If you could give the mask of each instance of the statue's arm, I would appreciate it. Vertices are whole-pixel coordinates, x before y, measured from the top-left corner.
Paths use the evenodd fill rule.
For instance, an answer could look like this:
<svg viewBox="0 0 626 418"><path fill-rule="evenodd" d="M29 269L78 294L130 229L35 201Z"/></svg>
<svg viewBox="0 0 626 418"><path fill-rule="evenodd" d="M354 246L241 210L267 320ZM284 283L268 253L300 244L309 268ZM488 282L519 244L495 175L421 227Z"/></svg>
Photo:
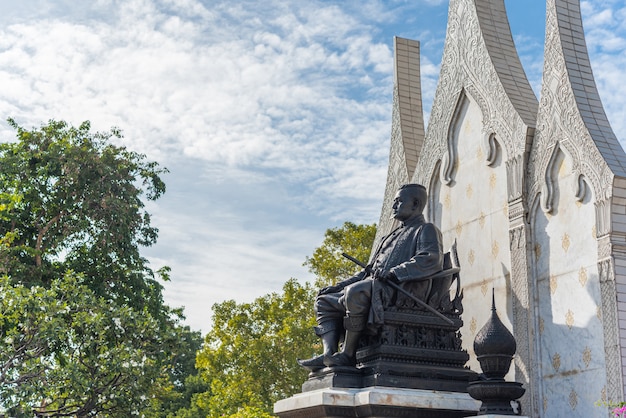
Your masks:
<svg viewBox="0 0 626 418"><path fill-rule="evenodd" d="M365 278L367 274L367 269L362 270L362 271L347 279L337 283L336 285L322 288L318 293L320 295L330 293L335 293L340 291L344 288Z"/></svg>
<svg viewBox="0 0 626 418"><path fill-rule="evenodd" d="M432 224L427 223L423 225L418 234L414 253L410 260L400 264L391 269L391 273L393 273L399 282L406 282L426 278L442 270L444 257L442 246L442 239L440 231Z"/></svg>

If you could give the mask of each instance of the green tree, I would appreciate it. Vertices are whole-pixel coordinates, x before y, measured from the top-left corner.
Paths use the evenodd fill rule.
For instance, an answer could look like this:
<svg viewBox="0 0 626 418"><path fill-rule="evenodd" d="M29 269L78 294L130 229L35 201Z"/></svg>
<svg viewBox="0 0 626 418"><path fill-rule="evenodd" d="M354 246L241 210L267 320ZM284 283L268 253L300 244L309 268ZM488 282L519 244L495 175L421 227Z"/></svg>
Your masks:
<svg viewBox="0 0 626 418"><path fill-rule="evenodd" d="M376 234L376 225L358 225L351 222L345 222L341 227L328 229L325 233L324 240L321 246L316 248L311 257L307 257L304 263L316 277L315 286L320 288L334 284L339 280L345 279L358 272L361 268L341 255L344 252L365 263L369 260L371 250Z"/></svg>
<svg viewBox="0 0 626 418"><path fill-rule="evenodd" d="M320 352L322 348L312 329L315 324L313 305L318 285L300 284L293 278L285 283L281 293L273 293L257 298L254 302L240 304L230 300L213 306L213 326L205 338L205 342L197 357L197 367L207 387L203 393L194 394L190 408L178 411L177 418L224 417L238 418L270 417L275 402L299 392L308 372L297 364L296 358L307 358ZM326 283L340 276L347 276L355 271L354 265L339 255L343 251L367 261L375 233L375 225L357 225L347 222L343 227L327 230L324 242L305 263L317 276L316 283Z"/></svg>
<svg viewBox="0 0 626 418"><path fill-rule="evenodd" d="M139 247L152 245L157 239L157 229L150 225L150 216L144 209L143 197L155 201L166 189L160 175L168 171L154 162L146 161L145 156L111 144L112 139L120 140L122 136L118 128L107 132L91 133L89 121L75 128L61 121L52 121L38 129L26 130L9 118L9 124L17 130L17 141L0 144L0 235L5 237L5 271L14 281L27 284L46 284L69 269L83 273L88 286L101 295L139 306L149 301L156 310L161 304L160 287L146 261L139 253Z"/></svg>
<svg viewBox="0 0 626 418"><path fill-rule="evenodd" d="M0 304L5 303L0 312L0 407L10 407L13 415L124 417L141 413L146 416L162 416L188 403L192 394L187 384L196 375L195 354L202 341L200 335L181 325L182 311L169 308L163 301L161 280L168 280L170 270L165 266L155 273L140 253L140 247L151 245L156 241L158 230L150 225L150 215L145 211L143 199L156 200L166 189L160 176L167 171L142 155L109 143L123 138L117 129L102 133L92 133L88 121L75 128L54 120L38 129L27 130L8 120L17 131L17 141L0 144L0 272L6 276L1 283Z"/></svg>
<svg viewBox="0 0 626 418"><path fill-rule="evenodd" d="M309 284L301 284L291 278L284 285L281 293L272 293L258 298L251 303L240 303L230 300L213 305L213 327L206 336L203 348L198 352L196 365L206 386L206 391L193 395L191 407L178 411L177 418L221 417L241 418L270 416L274 402L298 391L307 373L297 365L296 359L307 356L319 348L317 339L312 332L312 327L315 323L312 314L312 307L315 291Z"/></svg>
<svg viewBox="0 0 626 418"><path fill-rule="evenodd" d="M0 341L0 399L11 415L68 417L107 416L136 416L149 402L146 389L157 384L162 369L157 366L164 356L159 347L163 339L156 321L147 310L136 310L126 306L113 305L83 284L81 276L70 273L63 278L53 280L48 288L11 283L6 276L0 280L0 328L3 337Z"/></svg>

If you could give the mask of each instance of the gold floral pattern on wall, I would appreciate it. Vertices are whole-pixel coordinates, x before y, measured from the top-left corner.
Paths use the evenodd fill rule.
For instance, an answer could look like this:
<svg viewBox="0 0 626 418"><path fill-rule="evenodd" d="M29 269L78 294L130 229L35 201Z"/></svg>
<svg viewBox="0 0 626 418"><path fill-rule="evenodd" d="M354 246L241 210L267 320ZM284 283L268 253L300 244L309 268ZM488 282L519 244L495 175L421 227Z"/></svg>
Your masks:
<svg viewBox="0 0 626 418"><path fill-rule="evenodd" d="M493 241L492 244L492 250L491 252L494 259L497 258L497 257L499 253L499 245L497 241Z"/></svg>
<svg viewBox="0 0 626 418"><path fill-rule="evenodd" d="M551 275L549 279L549 284L550 292L553 296L556 292L556 290L558 286L557 279L558 278L554 275Z"/></svg>
<svg viewBox="0 0 626 418"><path fill-rule="evenodd" d="M565 252L567 252L569 248L571 243L569 235L566 233L565 233L562 238L562 247Z"/></svg>
<svg viewBox="0 0 626 418"><path fill-rule="evenodd" d="M587 270L583 267L581 267L579 271L579 281L582 287L586 287L585 286L588 280Z"/></svg>
<svg viewBox="0 0 626 418"><path fill-rule="evenodd" d="M585 365L588 368L591 361L591 354L592 356L591 350L587 345L585 349L583 352L583 356L582 358Z"/></svg>
<svg viewBox="0 0 626 418"><path fill-rule="evenodd" d="M470 332L473 334L475 334L477 327L477 322L475 318L473 316L470 322Z"/></svg>
<svg viewBox="0 0 626 418"><path fill-rule="evenodd" d="M559 353L555 353L553 357L552 358L552 366L556 373L557 371L557 374L559 370L561 365L561 357Z"/></svg>
<svg viewBox="0 0 626 418"><path fill-rule="evenodd" d="M474 263L475 259L475 253L473 249L470 249L469 253L468 254L468 261L471 267Z"/></svg>
<svg viewBox="0 0 626 418"><path fill-rule="evenodd" d="M569 327L570 331L574 324L574 313L570 310L568 308L568 310L565 317L565 321L566 325Z"/></svg>
<svg viewBox="0 0 626 418"><path fill-rule="evenodd" d="M569 403L572 410L575 410L577 406L578 402L578 397L577 392L573 389L572 389L569 396Z"/></svg>

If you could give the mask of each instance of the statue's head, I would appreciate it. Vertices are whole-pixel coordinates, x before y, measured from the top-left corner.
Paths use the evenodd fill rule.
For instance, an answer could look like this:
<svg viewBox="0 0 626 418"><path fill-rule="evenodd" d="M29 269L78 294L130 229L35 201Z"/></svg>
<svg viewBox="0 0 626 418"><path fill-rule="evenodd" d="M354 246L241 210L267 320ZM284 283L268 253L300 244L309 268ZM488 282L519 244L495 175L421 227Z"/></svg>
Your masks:
<svg viewBox="0 0 626 418"><path fill-rule="evenodd" d="M417 184L406 184L401 186L394 198L392 209L393 209L393 217L399 221L403 222L422 214L427 200L427 192L424 186Z"/></svg>

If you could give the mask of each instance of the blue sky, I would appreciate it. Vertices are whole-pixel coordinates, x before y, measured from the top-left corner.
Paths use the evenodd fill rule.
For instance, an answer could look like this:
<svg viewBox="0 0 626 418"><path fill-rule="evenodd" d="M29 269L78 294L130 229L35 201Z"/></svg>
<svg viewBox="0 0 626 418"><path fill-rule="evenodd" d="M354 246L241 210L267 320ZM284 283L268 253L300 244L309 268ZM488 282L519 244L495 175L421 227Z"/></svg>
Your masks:
<svg viewBox="0 0 626 418"><path fill-rule="evenodd" d="M149 207L160 233L159 244L144 251L154 267L172 266L172 282L166 284L166 300L173 306L183 306L192 328L208 332L212 305L230 298L243 302L279 289L288 278L312 279L301 263L322 241L325 229L347 222L377 223L384 190L391 123L393 35L422 41L422 83L426 121L436 85L445 34L447 0L300 1L100 0L91 2L23 0L19 2L0 0L0 141L9 141L15 136L4 120L9 116L28 128L52 119L64 119L76 125L87 119L100 131L116 125L125 132L124 145L169 168L167 194ZM609 118L619 139L626 138L626 119L622 81L626 64L626 4L624 0L590 0L581 2L587 39L596 80ZM537 95L540 87L546 2L535 0L506 0L512 30L525 69Z"/></svg>

